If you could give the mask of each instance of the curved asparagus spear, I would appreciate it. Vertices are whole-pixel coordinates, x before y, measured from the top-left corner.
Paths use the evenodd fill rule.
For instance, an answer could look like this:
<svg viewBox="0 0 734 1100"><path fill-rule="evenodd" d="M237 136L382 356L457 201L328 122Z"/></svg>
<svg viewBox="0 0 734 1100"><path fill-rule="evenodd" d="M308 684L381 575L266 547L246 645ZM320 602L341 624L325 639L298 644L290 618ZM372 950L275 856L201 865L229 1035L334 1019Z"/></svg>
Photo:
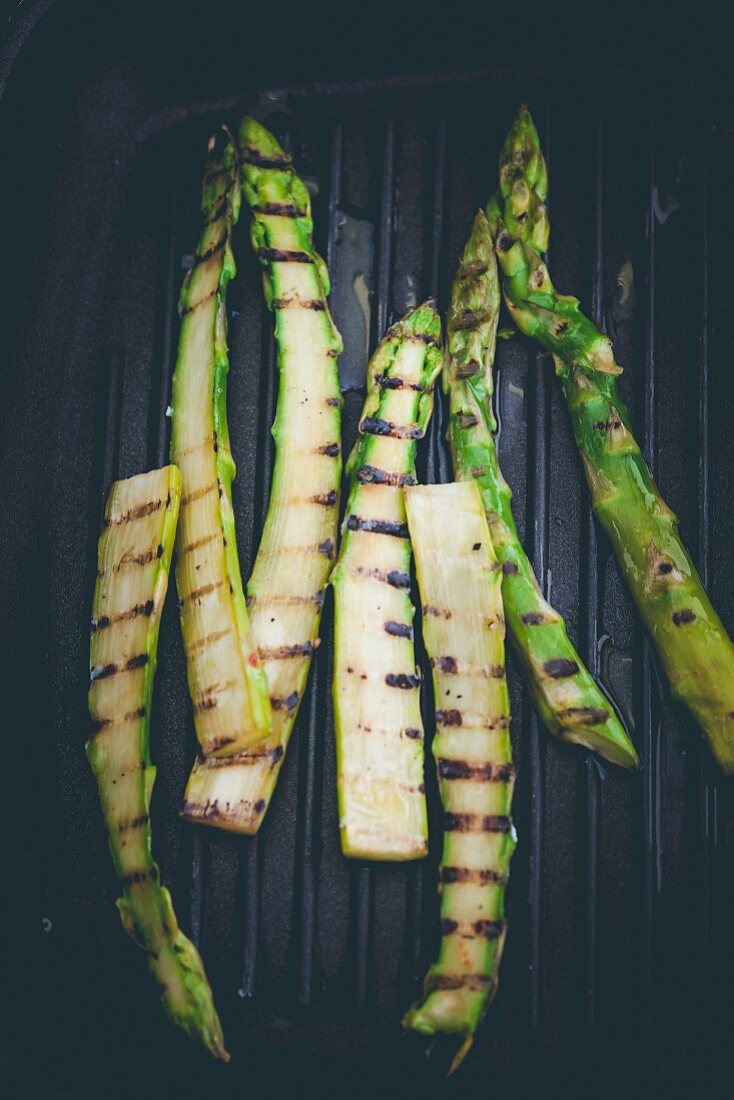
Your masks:
<svg viewBox="0 0 734 1100"><path fill-rule="evenodd" d="M501 565L494 553L482 497L476 482L468 482L405 488L405 503L423 607L423 635L433 670L437 731L433 743L444 811L444 847L439 876L441 896L441 946L437 962L428 971L421 1000L408 1011L402 1025L428 1035L443 1032L465 1036L451 1068L456 1069L470 1047L478 1025L496 991L506 930L504 898L510 860L517 842L510 814L515 776L509 730L510 710L505 670L504 621L501 589Z"/></svg>
<svg viewBox="0 0 734 1100"><path fill-rule="evenodd" d="M441 366L439 317L431 304L423 304L389 330L368 364L367 395L359 428L361 434L346 464L351 486L342 531L342 548L332 576L335 599L335 667L333 685L336 726L338 792L342 851L349 857L407 861L427 854L427 828L423 776L423 731L419 700L420 679L415 666L409 574L411 558L402 487L415 482L415 442L424 435L433 405L432 388Z"/></svg>
<svg viewBox="0 0 734 1100"><path fill-rule="evenodd" d="M194 264L185 279L179 304L182 317L177 361L173 381L171 459L182 470L183 490L177 551L176 576L189 686L197 736L204 755L228 756L264 738L270 732L271 722L267 683L250 630L238 560L231 492L235 468L230 449L226 413L227 348L225 290L235 271L230 238L239 211L239 184L235 149L224 131L211 140L202 198L205 223Z"/></svg>
<svg viewBox="0 0 734 1100"><path fill-rule="evenodd" d="M448 356L442 379L450 400L449 438L457 478L476 480L481 491L497 556L503 566L502 593L510 636L524 672L533 701L546 727L559 738L591 748L612 762L628 767L638 767L638 755L616 714L570 642L563 619L543 597L529 561L520 542L511 508L512 493L500 469L494 438L497 426L492 410L493 379L492 374L500 300L499 277L487 216L478 212L453 287L447 323Z"/></svg>
<svg viewBox="0 0 734 1100"><path fill-rule="evenodd" d="M258 553L247 588L251 630L267 676L272 701L272 736L245 753L222 760L198 759L187 785L183 814L188 819L243 833L256 833L269 804L304 691L313 652L319 644L318 632L325 589L335 552L341 472L340 422L341 399L337 363L342 343L328 310L329 279L324 264L314 250L309 195L274 136L255 121L245 117L240 128L242 178L245 196L253 211L252 242L264 269L265 298L274 312L280 380L276 419L272 429L277 448L269 507Z"/></svg>
<svg viewBox="0 0 734 1100"><path fill-rule="evenodd" d="M89 707L93 731L87 744L87 755L96 776L115 870L123 886L123 896L117 902L124 929L146 953L168 1017L220 1059L228 1060L212 996L198 951L179 929L168 890L159 883L159 871L151 852L150 804L155 775L149 752L150 712L160 618L166 593L181 492L180 471L171 466L115 483L109 495L98 551L98 568L91 623Z"/></svg>
<svg viewBox="0 0 734 1100"><path fill-rule="evenodd" d="M628 413L619 395L615 374L619 373L609 340L581 313L577 300L558 295L539 256L523 237L523 222L519 223L520 239L514 239L505 220L506 202L496 196L494 202L498 228L497 249L508 306L518 328L553 353L584 466L594 511L609 537L621 569L669 680L673 696L688 707L704 732L714 756L725 772L734 771L734 647L708 598L693 563L680 538L676 518L661 497L643 455L633 435ZM539 156L540 142L528 114L512 128L524 127L528 144ZM524 183L531 206L534 186L525 171L525 158L515 164L518 182Z"/></svg>

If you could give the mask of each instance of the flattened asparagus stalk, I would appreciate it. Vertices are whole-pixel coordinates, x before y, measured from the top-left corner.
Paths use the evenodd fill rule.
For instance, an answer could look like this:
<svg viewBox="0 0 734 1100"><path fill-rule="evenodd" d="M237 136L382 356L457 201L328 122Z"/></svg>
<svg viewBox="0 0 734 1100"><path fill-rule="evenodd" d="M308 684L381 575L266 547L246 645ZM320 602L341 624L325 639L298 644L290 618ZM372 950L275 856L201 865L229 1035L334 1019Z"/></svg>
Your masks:
<svg viewBox="0 0 734 1100"><path fill-rule="evenodd" d="M433 405L432 388L441 366L440 319L431 304L424 304L392 327L380 344L368 367L367 395L359 428L361 433L346 466L350 481L340 554L332 576L335 598L335 668L333 685L336 725L338 788L342 851L348 856L384 860L406 860L423 857L427 850L427 828L423 776L423 731L419 701L420 678L415 665L409 575L411 556L402 487L415 483L415 442L424 435Z"/></svg>
<svg viewBox="0 0 734 1100"><path fill-rule="evenodd" d="M612 762L627 767L638 767L638 756L621 722L570 642L563 619L543 597L529 561L521 545L511 508L512 493L501 473L494 438L497 427L492 410L493 379L492 375L500 301L499 277L487 216L478 212L454 282L447 324L448 355L443 377L450 400L449 438L456 475L461 480L474 479L480 488L497 556L503 566L502 592L510 638L521 663L533 701L546 727L558 738L591 748Z"/></svg>
<svg viewBox="0 0 734 1100"><path fill-rule="evenodd" d="M193 267L187 274L180 297L181 326L177 361L173 381L171 459L182 470L183 490L177 550L176 577L189 686L197 736L204 755L227 757L265 738L272 727L267 682L250 629L238 560L231 491L235 469L230 448L226 414L227 345L226 288L235 271L231 245L232 229L239 212L239 183L235 149L225 133L212 138L203 189L202 209L206 220Z"/></svg>
<svg viewBox="0 0 734 1100"><path fill-rule="evenodd" d="M444 848L439 874L441 897L441 946L437 962L428 971L421 1000L408 1011L403 1026L428 1035L443 1032L465 1036L451 1069L456 1069L471 1045L477 1027L495 993L506 930L504 898L510 860L517 842L510 814L515 776L509 731L510 719L509 695L506 682L501 565L494 553L482 497L476 482L466 482L405 488L405 502L423 608L423 635L433 670L437 731L433 743L444 812Z"/></svg>
<svg viewBox="0 0 734 1100"><path fill-rule="evenodd" d="M89 706L93 731L87 744L87 755L96 776L115 870L124 889L117 903L124 929L146 953L168 1017L220 1059L229 1060L204 969L196 948L179 929L168 890L159 882L159 871L151 852L150 804L155 775L149 752L150 713L160 618L166 593L181 492L180 471L171 466L115 483L108 499L98 551L98 571L94 594L91 625Z"/></svg>
<svg viewBox="0 0 734 1100"><path fill-rule="evenodd" d="M719 765L726 773L734 771L734 647L707 596L694 565L679 536L676 518L662 499L631 428L629 416L619 394L615 375L619 373L609 340L581 313L576 300L558 294L539 255L523 237L514 239L505 220L506 202L496 200L498 236L497 249L508 307L518 328L553 353L596 515L608 535L622 571L669 680L673 696L688 708L699 724ZM525 127L529 147L540 152L538 135L528 116L514 125ZM533 187L521 158L515 166L518 180L532 197Z"/></svg>
<svg viewBox="0 0 734 1100"><path fill-rule="evenodd" d="M341 401L337 363L342 344L327 307L329 284L325 266L314 250L309 195L275 138L254 120L245 117L239 131L244 194L253 212L252 243L263 265L267 302L274 311L280 380L277 412L273 430L276 454L270 501L262 538L247 590L251 629L268 679L272 708L272 736L247 752L221 761L198 759L189 781L183 810L185 818L242 833L257 832L269 804L304 691L312 656L319 643L318 633L325 588L335 553L341 473L340 419Z"/></svg>

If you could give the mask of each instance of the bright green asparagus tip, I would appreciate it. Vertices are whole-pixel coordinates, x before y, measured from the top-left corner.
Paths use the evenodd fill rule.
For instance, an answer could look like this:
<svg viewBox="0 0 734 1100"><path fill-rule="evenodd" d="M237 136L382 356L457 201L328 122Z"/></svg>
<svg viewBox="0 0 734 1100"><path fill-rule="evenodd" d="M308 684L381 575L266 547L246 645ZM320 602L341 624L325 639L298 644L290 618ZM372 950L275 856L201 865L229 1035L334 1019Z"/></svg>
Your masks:
<svg viewBox="0 0 734 1100"><path fill-rule="evenodd" d="M549 226L545 203L548 187L548 176L537 130L527 107L523 104L520 108L503 146L499 160L499 189L488 203L487 212L495 240L504 227L513 237L524 240L539 253L545 252L548 244Z"/></svg>

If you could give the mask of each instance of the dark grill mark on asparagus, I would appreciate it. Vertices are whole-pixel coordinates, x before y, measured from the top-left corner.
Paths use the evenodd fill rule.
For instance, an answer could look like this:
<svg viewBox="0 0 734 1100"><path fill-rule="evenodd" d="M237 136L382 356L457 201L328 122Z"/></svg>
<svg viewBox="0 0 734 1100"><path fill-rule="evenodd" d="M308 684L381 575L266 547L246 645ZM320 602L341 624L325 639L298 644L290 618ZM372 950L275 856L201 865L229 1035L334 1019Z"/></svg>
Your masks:
<svg viewBox="0 0 734 1100"><path fill-rule="evenodd" d="M217 287L193 303L186 302L186 304L179 310L181 318L182 318L191 313L200 306L216 296L219 292L219 287Z"/></svg>
<svg viewBox="0 0 734 1100"><path fill-rule="evenodd" d="M387 583L391 586L400 589L405 589L410 588L410 575L396 570L392 570L386 574Z"/></svg>
<svg viewBox="0 0 734 1100"><path fill-rule="evenodd" d="M340 444L337 442L319 446L317 453L331 457L338 457L340 453Z"/></svg>
<svg viewBox="0 0 734 1100"><path fill-rule="evenodd" d="M211 493L219 487L216 481L204 486L202 486L181 497L181 508L198 500L203 498Z"/></svg>
<svg viewBox="0 0 734 1100"><path fill-rule="evenodd" d="M126 832L135 830L142 827L149 822L150 819L148 814L143 814L128 821L120 822L118 826L118 833L122 834Z"/></svg>
<svg viewBox="0 0 734 1100"><path fill-rule="evenodd" d="M488 264L482 260L476 260L465 264L461 265L457 272L457 278L461 280L469 278L473 278L487 273L488 269Z"/></svg>
<svg viewBox="0 0 734 1100"><path fill-rule="evenodd" d="M217 531L201 537L189 543L182 547L178 556L182 556L211 543L212 542L219 539L221 535L221 531Z"/></svg>
<svg viewBox="0 0 734 1100"><path fill-rule="evenodd" d="M158 871L155 866L148 869L134 871L120 878L123 887L128 887L150 881L158 881Z"/></svg>
<svg viewBox="0 0 734 1100"><path fill-rule="evenodd" d="M545 662L543 666L544 671L553 679L559 679L568 678L577 674L579 670L579 666L575 661L563 658L554 658Z"/></svg>
<svg viewBox="0 0 734 1100"><path fill-rule="evenodd" d="M144 718L147 712L145 705L127 712L119 718L113 716L94 719L92 722L92 731L94 735L104 729L134 720L138 720Z"/></svg>
<svg viewBox="0 0 734 1100"><path fill-rule="evenodd" d="M226 636L230 633L230 629L224 629L211 632L201 637L193 642L187 647L185 652L187 657L208 646L212 645L222 638Z"/></svg>
<svg viewBox="0 0 734 1100"><path fill-rule="evenodd" d="M459 813L446 812L444 816L444 831L470 832L474 831L500 833L506 834L512 830L512 823L510 817L503 815L484 815L469 812Z"/></svg>
<svg viewBox="0 0 734 1100"><path fill-rule="evenodd" d="M210 259L219 252L226 246L228 235L226 232L222 238L207 248L206 251L196 256L192 271L199 265Z"/></svg>
<svg viewBox="0 0 734 1100"><path fill-rule="evenodd" d="M395 622L396 621L385 621L384 628L387 633L393 636L407 638L413 640L413 629L411 624Z"/></svg>
<svg viewBox="0 0 734 1100"><path fill-rule="evenodd" d="M518 573L518 569L517 565L513 562L508 560L502 564L502 568L505 575L515 575Z"/></svg>
<svg viewBox="0 0 734 1100"><path fill-rule="evenodd" d="M462 760L454 760L443 758L438 761L438 773L441 778L448 780L470 780L507 783L515 779L516 770L513 764L496 762L474 763Z"/></svg>
<svg viewBox="0 0 734 1100"><path fill-rule="evenodd" d="M328 539L318 544L318 549L319 553L323 554L329 558L330 558L334 555L335 547L334 539Z"/></svg>
<svg viewBox="0 0 734 1100"><path fill-rule="evenodd" d="M260 647L259 652L261 660L265 661L270 660L278 660L304 656L311 657L318 646L318 642L307 641L303 643L273 647Z"/></svg>
<svg viewBox="0 0 734 1100"><path fill-rule="evenodd" d="M216 752L229 745L234 743L237 739L236 737L229 735L222 735L210 741L208 747L210 753Z"/></svg>
<svg viewBox="0 0 734 1100"><path fill-rule="evenodd" d="M304 264L311 264L314 262L312 257L309 253L301 251L287 249L286 250L264 246L259 248L258 252L260 259L269 262L297 263Z"/></svg>
<svg viewBox="0 0 734 1100"><path fill-rule="evenodd" d="M696 618L695 613L690 609L682 609L682 610L674 612L672 616L673 623L677 626L694 622Z"/></svg>
<svg viewBox="0 0 734 1100"><path fill-rule="evenodd" d="M358 426L361 433L379 436L384 436L401 439L418 439L422 437L423 431L419 425L399 425L381 418L371 417L364 417Z"/></svg>
<svg viewBox="0 0 734 1100"><path fill-rule="evenodd" d="M179 607L184 606L187 602L202 598L207 595L218 589L224 585L224 579L219 581L210 583L192 591L179 600Z"/></svg>
<svg viewBox="0 0 734 1100"><path fill-rule="evenodd" d="M385 682L387 686L393 687L404 690L412 690L420 687L420 675L399 673L401 674L389 673L385 675Z"/></svg>
<svg viewBox="0 0 734 1100"><path fill-rule="evenodd" d="M293 308L308 309L314 311L326 311L326 306L323 300L317 299L303 299L296 297L288 298L277 298L273 300L273 309L284 309Z"/></svg>
<svg viewBox="0 0 734 1100"><path fill-rule="evenodd" d="M330 397L326 399L325 404L330 407L338 408L340 404L340 399L337 397ZM335 353L335 357L339 354Z"/></svg>
<svg viewBox="0 0 734 1100"><path fill-rule="evenodd" d="M452 990L469 989L476 992L491 990L495 984L496 978L480 974L462 974L452 975L433 973L426 981L426 993L438 990Z"/></svg>
<svg viewBox="0 0 734 1100"><path fill-rule="evenodd" d="M482 885L493 883L500 885L506 884L508 880L507 875L492 869L479 869L447 866L439 869L439 882L445 885L462 884Z"/></svg>
<svg viewBox="0 0 734 1100"><path fill-rule="evenodd" d="M411 486L417 484L417 480L413 474L388 471L383 470L368 464L364 464L358 470L356 476L358 482L364 484L380 484L401 487L407 485Z"/></svg>
<svg viewBox="0 0 734 1100"><path fill-rule="evenodd" d="M319 607L323 606L325 598L324 592L320 591L310 596L293 595L281 596L274 595L263 597L259 597L255 595L247 595L246 600L248 609L253 607L257 604L260 608L272 605L289 606L297 606L309 604L315 604Z"/></svg>
<svg viewBox="0 0 734 1100"><path fill-rule="evenodd" d="M299 218L304 218L308 215L306 211L292 204L275 202L267 202L260 205L253 205L252 208L253 213L265 215L280 216L294 219Z"/></svg>
<svg viewBox="0 0 734 1100"><path fill-rule="evenodd" d="M250 147L245 147L241 154L241 160L246 164L256 167L266 169L278 169L286 171L290 171L291 167L291 159L285 155L272 157L261 156L258 151Z"/></svg>
<svg viewBox="0 0 734 1100"><path fill-rule="evenodd" d="M140 519L148 516L161 509L167 502L162 499L135 506L116 518L106 517L103 522L103 530L115 525L119 525Z"/></svg>
<svg viewBox="0 0 734 1100"><path fill-rule="evenodd" d="M335 505L337 501L337 490L332 490L326 493L316 494L309 498L310 502L318 504L327 507L331 507Z"/></svg>
<svg viewBox="0 0 734 1100"><path fill-rule="evenodd" d="M506 927L506 921L502 919L483 919L475 922L473 926L474 932L479 936L489 939L493 939L501 937L505 933Z"/></svg>
<svg viewBox="0 0 734 1100"><path fill-rule="evenodd" d="M273 709L278 710L284 709L290 711L294 710L298 703L299 697L299 691L295 691L286 697L275 697L271 696L271 705Z"/></svg>
<svg viewBox="0 0 734 1100"><path fill-rule="evenodd" d="M432 667L438 667L439 671L446 674L458 674L458 666L455 658L448 656L444 656L435 659L431 657L430 662Z"/></svg>
<svg viewBox="0 0 734 1100"><path fill-rule="evenodd" d="M471 359L456 370L456 377L460 379L473 377L481 371L481 364L475 359Z"/></svg>
<svg viewBox="0 0 734 1100"><path fill-rule="evenodd" d="M95 682L99 680L109 678L117 674L122 673L144 667L147 663L149 658L147 653L143 653L132 657L122 663L111 663L107 665L98 667L92 667L90 670L90 678L91 682Z"/></svg>
<svg viewBox="0 0 734 1100"><path fill-rule="evenodd" d="M665 575L671 573L673 569L673 563L666 561L660 561L657 567L658 574Z"/></svg>
<svg viewBox="0 0 734 1100"><path fill-rule="evenodd" d="M106 628L118 622L130 620L142 615L151 616L154 606L154 600L149 600L142 604L138 604L127 610L111 616L104 615L96 619L91 619L91 631L93 633Z"/></svg>
<svg viewBox="0 0 734 1100"><path fill-rule="evenodd" d="M478 311L465 311L462 315L451 322L452 329L456 331L461 330L473 329L490 318L490 313L487 309Z"/></svg>
<svg viewBox="0 0 734 1100"><path fill-rule="evenodd" d="M393 521L374 519L350 515L347 520L347 528L352 531L362 530L366 532L382 534L402 538L408 538L408 528L407 524Z"/></svg>
<svg viewBox="0 0 734 1100"><path fill-rule="evenodd" d="M448 620L452 618L452 611L449 609L438 608L432 605L426 605L422 608L424 617L439 617Z"/></svg>
<svg viewBox="0 0 734 1100"><path fill-rule="evenodd" d="M571 707L559 712L558 718L562 721L566 721L572 723L578 723L586 725L596 725L603 724L610 717L609 712L601 708L591 707Z"/></svg>
<svg viewBox="0 0 734 1100"><path fill-rule="evenodd" d="M405 737L412 739L419 740L423 738L423 734L420 729L412 728L408 727L410 728L406 728L402 731Z"/></svg>
<svg viewBox="0 0 734 1100"><path fill-rule="evenodd" d="M440 347L441 345L440 339L437 338L424 333L415 332L413 333L409 333L401 338L401 343L418 343L430 346Z"/></svg>
<svg viewBox="0 0 734 1100"><path fill-rule="evenodd" d="M462 717L461 712L455 709L442 710L438 709L435 713L436 724L444 726L462 726Z"/></svg>
<svg viewBox="0 0 734 1100"><path fill-rule="evenodd" d="M526 625L539 625L546 622L546 618L544 614L539 612L530 611L522 614L520 618L522 623Z"/></svg>

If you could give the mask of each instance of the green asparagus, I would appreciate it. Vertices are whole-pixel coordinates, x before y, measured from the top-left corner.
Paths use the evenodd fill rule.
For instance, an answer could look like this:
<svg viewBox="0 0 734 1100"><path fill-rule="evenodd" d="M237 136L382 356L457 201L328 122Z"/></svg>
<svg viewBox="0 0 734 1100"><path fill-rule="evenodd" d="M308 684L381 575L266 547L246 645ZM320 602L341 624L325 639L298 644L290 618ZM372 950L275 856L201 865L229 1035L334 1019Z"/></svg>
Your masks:
<svg viewBox="0 0 734 1100"><path fill-rule="evenodd" d="M180 471L171 466L115 483L109 495L98 551L98 568L91 623L89 707L93 731L87 744L87 755L96 776L115 870L124 889L117 904L125 931L148 954L148 965L160 989L162 1002L170 1019L222 1060L228 1060L212 996L198 951L179 929L168 890L159 882L159 871L151 852L150 801L156 772L150 761L149 742L150 713L160 618L166 593L181 492Z"/></svg>
<svg viewBox="0 0 734 1100"><path fill-rule="evenodd" d="M312 655L319 644L318 631L327 580L335 554L341 474L340 418L341 400L337 363L342 344L327 307L329 280L324 263L314 250L309 195L274 136L253 120L245 117L240 129L242 176L245 197L253 211L252 242L263 266L267 304L274 311L280 380L277 412L273 432L276 443L276 458L269 506L264 530L247 593L251 630L269 682L273 725L271 737L244 753L224 759L198 759L187 786L183 813L187 819L243 833L256 833L269 804L304 691Z"/></svg>
<svg viewBox="0 0 734 1100"><path fill-rule="evenodd" d="M202 210L206 220L193 267L187 274L180 297L181 325L178 354L173 381L171 459L182 470L183 490L177 550L176 576L189 686L197 735L203 754L225 758L263 739L272 729L267 682L249 626L237 551L231 490L235 469L230 448L226 412L227 349L226 288L235 271L230 239L239 208L239 184L236 152L225 130L212 138L203 189Z"/></svg>
<svg viewBox="0 0 734 1100"><path fill-rule="evenodd" d="M505 668L504 621L501 588L501 565L494 553L483 501L477 482L469 481L441 485L405 487L405 502L423 609L423 636L433 671L437 731L433 743L444 812L444 848L439 874L441 897L441 946L437 962L428 971L421 1000L409 1010L403 1021L404 1027L429 1035L441 1032L464 1036L451 1068L456 1069L470 1047L478 1025L496 991L506 930L504 899L510 861L516 841L510 814L515 777L509 729L510 710Z"/></svg>
<svg viewBox="0 0 734 1100"><path fill-rule="evenodd" d="M403 861L424 856L427 851L427 828L423 776L423 730L419 701L419 676L416 669L412 625L414 611L410 597L410 548L402 487L415 483L415 442L424 435L433 407L433 385L441 367L440 318L431 304L423 304L389 330L369 363L366 399L359 427L360 436L346 464L350 482L339 557L332 576L335 598L335 668L333 685L336 725L339 810L342 851L349 857Z"/></svg>
<svg viewBox="0 0 734 1100"><path fill-rule="evenodd" d="M553 354L584 467L594 512L610 539L621 570L658 653L674 697L688 708L705 734L712 752L724 772L734 772L734 647L707 596L691 558L680 539L676 517L662 499L632 430L629 414L619 395L616 376L620 372L609 340L583 314L576 299L558 294L537 249L547 242L529 230L530 213L544 205L546 182L538 135L526 108L521 109L503 151L499 170L503 182L489 205L507 305L517 328Z"/></svg>
<svg viewBox="0 0 734 1100"><path fill-rule="evenodd" d="M449 439L457 478L475 479L480 487L496 553L503 567L502 592L510 637L523 669L534 704L548 730L561 739L587 746L614 763L633 768L638 765L637 753L616 714L570 642L563 619L543 597L529 561L521 545L511 508L512 493L501 472L494 437L497 427L492 408L493 379L492 375L500 301L499 275L488 222L484 212L478 212L454 283L447 323L447 360L442 379L450 401Z"/></svg>

